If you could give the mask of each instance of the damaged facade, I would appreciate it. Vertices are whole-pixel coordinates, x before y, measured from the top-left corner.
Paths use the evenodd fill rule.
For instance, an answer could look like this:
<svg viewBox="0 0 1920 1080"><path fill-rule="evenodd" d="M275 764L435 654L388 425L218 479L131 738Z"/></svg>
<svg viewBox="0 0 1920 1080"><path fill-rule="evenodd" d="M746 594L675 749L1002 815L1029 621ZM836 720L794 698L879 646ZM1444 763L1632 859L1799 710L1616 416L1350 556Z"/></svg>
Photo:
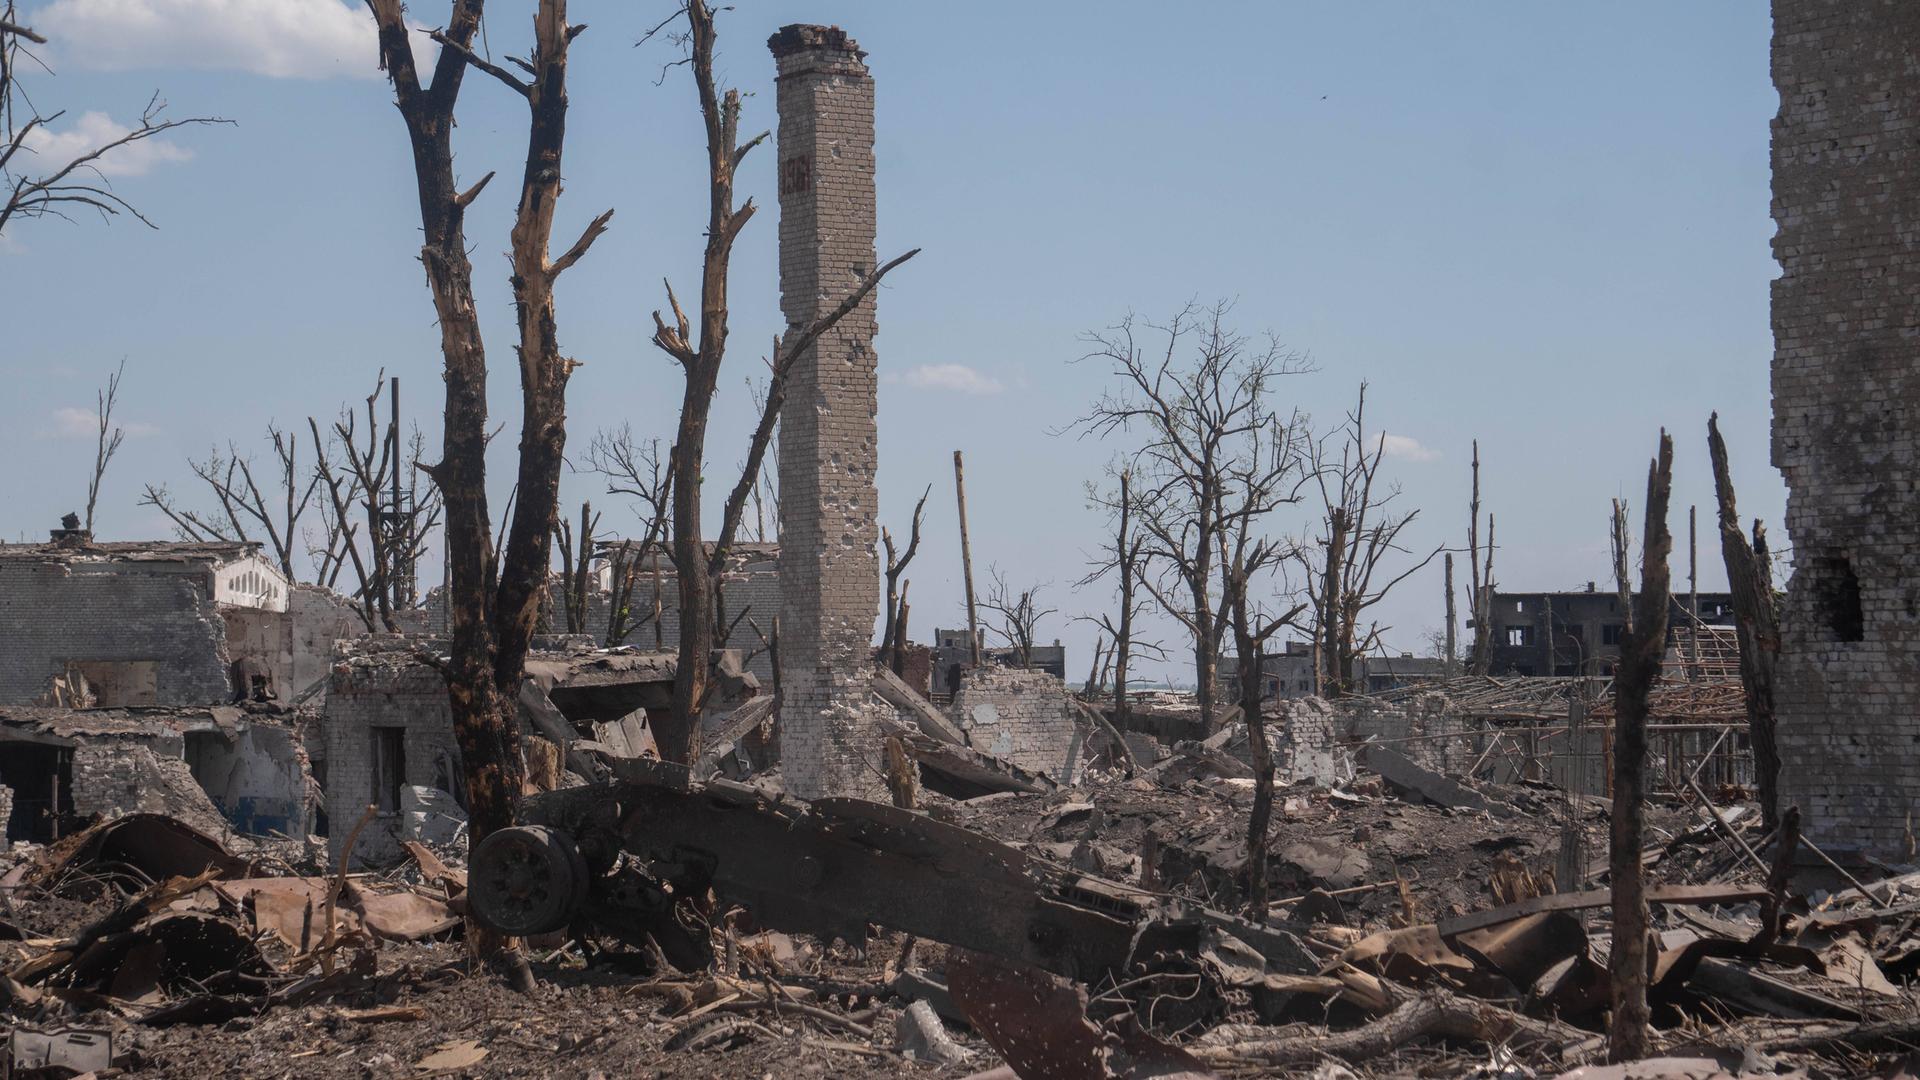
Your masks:
<svg viewBox="0 0 1920 1080"><path fill-rule="evenodd" d="M0 544L0 637L8 644L0 656L0 704L83 703L107 706L167 706L227 702L252 695L251 679L274 676L266 656L233 647L262 637L255 624L286 620L290 584L253 544L168 542L97 544L81 530L57 530L49 544Z"/></svg>
<svg viewBox="0 0 1920 1080"><path fill-rule="evenodd" d="M76 830L88 818L134 812L166 813L214 835L230 831L304 839L312 829L317 802L302 741L303 714L271 705L70 710L44 707L0 708L0 782L9 790L12 813L4 823L7 839L46 842Z"/></svg>
<svg viewBox="0 0 1920 1080"><path fill-rule="evenodd" d="M1905 273L1920 212L1920 164L1912 155L1913 132L1920 123L1920 10L1909 4L1775 0L1772 74L1781 104L1772 128L1774 253L1782 272L1772 284L1774 459L1788 485L1787 523L1794 555L1775 676L1782 805L1798 804L1808 816L1808 833L1824 845L1891 858L1902 854L1920 783L1920 584L1920 548L1913 537L1920 503L1913 474L1920 459L1920 385L1914 381L1914 328L1920 324L1920 292Z"/></svg>

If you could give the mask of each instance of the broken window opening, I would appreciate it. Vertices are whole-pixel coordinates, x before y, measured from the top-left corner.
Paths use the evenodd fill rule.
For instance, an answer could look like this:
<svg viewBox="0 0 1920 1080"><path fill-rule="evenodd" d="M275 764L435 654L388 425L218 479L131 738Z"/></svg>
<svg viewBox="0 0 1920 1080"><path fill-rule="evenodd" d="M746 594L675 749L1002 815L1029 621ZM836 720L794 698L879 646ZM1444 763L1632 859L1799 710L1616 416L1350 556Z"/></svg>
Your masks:
<svg viewBox="0 0 1920 1080"><path fill-rule="evenodd" d="M0 823L0 833L8 842L21 841L44 844L52 842L71 830L73 813L72 784L72 751L69 747L8 740L0 754L0 783L12 790L12 814L6 821Z"/></svg>
<svg viewBox="0 0 1920 1080"><path fill-rule="evenodd" d="M1610 646L1617 646L1621 644L1625 624L1609 623L1602 626L1602 644Z"/></svg>
<svg viewBox="0 0 1920 1080"><path fill-rule="evenodd" d="M405 739L406 729L397 727L371 727L374 759L372 800L380 814L398 814L400 810L400 790L405 781Z"/></svg>
<svg viewBox="0 0 1920 1080"><path fill-rule="evenodd" d="M1524 647L1533 645L1534 626L1522 624L1523 625L1511 625L1505 628L1506 633L1505 640L1506 645L1512 647Z"/></svg>
<svg viewBox="0 0 1920 1080"><path fill-rule="evenodd" d="M1819 560L1813 567L1813 598L1820 622L1828 628L1837 642L1859 642L1864 640L1864 614L1859 580L1847 557Z"/></svg>

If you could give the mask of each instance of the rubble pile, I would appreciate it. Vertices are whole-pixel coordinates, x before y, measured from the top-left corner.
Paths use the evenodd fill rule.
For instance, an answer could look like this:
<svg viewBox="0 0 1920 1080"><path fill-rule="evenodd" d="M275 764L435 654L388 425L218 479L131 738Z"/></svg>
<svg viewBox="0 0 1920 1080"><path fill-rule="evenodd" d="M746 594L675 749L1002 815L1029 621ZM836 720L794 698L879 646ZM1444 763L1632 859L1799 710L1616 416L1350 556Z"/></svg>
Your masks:
<svg viewBox="0 0 1920 1080"><path fill-rule="evenodd" d="M1334 783L1281 783L1276 795L1265 918L1248 920L1245 837L1254 784L1231 769L1086 768L1075 786L1033 784L954 797L924 788L914 809L841 799L801 802L767 780L705 779L652 760L603 756L612 780L529 795L518 830L523 856L564 835L583 884L555 907L504 885L488 856L411 841L384 869L326 870L312 845L236 848L163 814L126 814L47 846L15 844L0 880L0 995L14 1067L61 1075L120 1068L142 1075L615 1075L644 1068L654 1075L968 1076L1003 1067L1020 1076L1391 1075L1603 1076L1609 937L1604 856L1569 864L1568 852L1604 852L1608 804L1539 785L1495 785L1434 773L1374 743L1340 754ZM1751 806L1651 806L1654 843L1644 854L1660 938L1651 996L1667 1075L1858 1075L1920 1034L1909 981L1920 969L1920 871L1800 873L1784 892L1768 881L1772 843ZM522 996L474 968L462 930L475 909L521 918L539 988Z"/></svg>

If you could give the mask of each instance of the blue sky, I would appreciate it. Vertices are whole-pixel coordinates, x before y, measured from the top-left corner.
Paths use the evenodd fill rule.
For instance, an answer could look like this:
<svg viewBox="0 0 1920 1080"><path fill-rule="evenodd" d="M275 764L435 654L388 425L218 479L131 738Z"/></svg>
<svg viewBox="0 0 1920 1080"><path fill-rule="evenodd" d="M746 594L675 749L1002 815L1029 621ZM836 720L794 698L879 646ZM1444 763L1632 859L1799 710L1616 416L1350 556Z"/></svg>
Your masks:
<svg viewBox="0 0 1920 1080"><path fill-rule="evenodd" d="M743 131L775 125L768 34L788 21L837 22L861 41L877 81L881 257L922 246L880 296L882 520L899 533L921 488L932 482L926 538L912 570L915 637L963 622L950 456L966 451L975 566L1052 584L1045 637L1066 637L1075 670L1085 665L1091 631L1066 617L1105 606L1105 592L1071 590L1102 530L1081 492L1114 448L1057 434L1103 387L1078 337L1129 312L1165 317L1190 299L1233 298L1242 329L1273 332L1319 367L1282 391L1330 425L1367 378L1371 413L1403 442L1387 466L1421 514L1413 544L1464 543L1470 441L1481 439L1484 499L1499 521L1498 579L1512 589L1574 588L1605 576L1608 499L1642 500L1646 463L1662 424L1677 435L1675 524L1684 563L1686 505L1712 506L1703 423L1719 409L1745 511L1779 525L1785 490L1768 463L1768 123L1778 104L1767 77L1768 16L1760 4L1305 3L954 5L744 0L721 19L721 75L748 94ZM124 162L113 182L160 225L26 222L0 238L1 342L0 451L8 462L0 534L35 538L85 499L93 387L125 356L127 445L106 483L98 532L116 539L167 535L165 520L135 501L147 481L197 500L184 462L229 439L264 456L267 421L294 426L366 394L378 369L401 375L415 419L437 440L438 343L419 266L410 162L361 7L336 0L28 0L28 20L54 39L30 88L42 107L129 121L156 88L178 115L223 115L237 125L175 132L172 151ZM559 287L562 345L580 361L569 406L574 450L610 425L668 436L679 399L678 371L647 342L662 275L693 291L705 218L702 135L690 80L661 42L633 45L672 4L573 0L570 17L591 27L574 45L562 244L600 209L617 208L612 229ZM468 222L494 368L495 417L517 430L505 239L524 145L524 104L479 77L464 88L456 146L463 177L501 170ZM748 429L748 379L778 326L773 153L754 153L739 186L767 208L742 235L734 266L733 348L710 443L710 476L730 473ZM1401 649L1442 621L1439 562L1377 609ZM532 3L493 0L486 39L496 55L525 49ZM584 474L567 477L566 502L595 497L615 529L634 519ZM1725 580L1708 532L1701 587ZM415 0L412 17L437 26L444 4Z"/></svg>

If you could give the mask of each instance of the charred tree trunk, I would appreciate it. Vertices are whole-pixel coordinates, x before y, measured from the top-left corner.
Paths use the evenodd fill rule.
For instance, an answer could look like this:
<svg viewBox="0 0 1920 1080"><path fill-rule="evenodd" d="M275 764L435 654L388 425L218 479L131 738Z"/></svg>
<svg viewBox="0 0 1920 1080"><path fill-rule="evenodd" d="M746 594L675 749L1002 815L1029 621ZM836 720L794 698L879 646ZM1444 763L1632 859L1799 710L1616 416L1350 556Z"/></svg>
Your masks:
<svg viewBox="0 0 1920 1080"><path fill-rule="evenodd" d="M1609 1056L1614 1062L1645 1058L1652 1050L1647 988L1650 971L1650 920L1640 856L1645 810L1644 768L1647 746L1648 697L1661 671L1666 643L1670 589L1668 560L1673 542L1666 522L1671 487L1672 439L1662 431L1657 457L1650 467L1643 537L1641 587L1622 641L1615 685L1616 721L1610 855L1614 928L1610 965L1613 1011L1609 1033Z"/></svg>
<svg viewBox="0 0 1920 1080"><path fill-rule="evenodd" d="M1116 550L1120 580L1120 606L1116 631L1113 664L1114 679L1112 720L1116 730L1125 731L1128 717L1127 683L1132 641L1132 627L1139 547L1129 536L1131 509L1130 474L1123 470L1120 477L1119 516Z"/></svg>
<svg viewBox="0 0 1920 1080"><path fill-rule="evenodd" d="M1453 678L1457 673L1457 619L1454 580L1454 562L1453 553L1447 552L1444 557L1445 618L1443 668L1446 678Z"/></svg>
<svg viewBox="0 0 1920 1080"><path fill-rule="evenodd" d="M1484 554L1481 549L1479 534L1480 508L1480 465L1477 440L1473 441L1469 539L1469 566L1471 591L1471 611L1474 631L1470 664L1470 674L1483 676L1490 673L1492 652L1491 597L1493 586L1494 519L1490 512L1487 517L1487 531Z"/></svg>
<svg viewBox="0 0 1920 1080"><path fill-rule="evenodd" d="M1348 517L1344 508L1334 507L1327 516L1329 527L1318 622L1322 635L1320 658L1325 667L1321 681L1322 694L1329 698L1339 698L1347 694L1351 628L1344 627L1340 586L1343 570L1342 560L1348 545Z"/></svg>
<svg viewBox="0 0 1920 1080"><path fill-rule="evenodd" d="M1751 545L1742 534L1725 444L1717 428L1717 414L1709 419L1709 447L1715 479L1721 545L1728 577L1740 651L1740 670L1745 695L1758 796L1767 826L1777 825L1780 816L1778 781L1780 767L1774 708L1774 668L1780 645L1780 631L1764 531L1756 520Z"/></svg>
<svg viewBox="0 0 1920 1080"><path fill-rule="evenodd" d="M433 34L442 47L430 87L420 86L400 0L373 0L382 64L389 73L412 146L424 237L421 255L441 330L446 398L442 461L430 470L446 505L450 655L442 665L467 788L471 845L513 822L523 772L515 697L547 579L564 435L564 387L573 363L558 355L552 298L553 279L584 254L612 214L602 214L558 261L548 262L546 253L560 181L566 107L566 47L579 29L566 26L564 0L542 0L535 18L534 79L526 83L474 55L469 47L480 22L482 0L456 0L445 29ZM474 66L513 87L530 105L528 153L518 214L513 231L513 280L520 330L520 363L525 411L516 512L497 580L486 498L487 370L464 235L464 212L492 174L464 193L455 188L451 144L455 103L466 67ZM507 953L509 943L476 932L476 947L484 954ZM523 983L530 983L523 957L517 966Z"/></svg>

